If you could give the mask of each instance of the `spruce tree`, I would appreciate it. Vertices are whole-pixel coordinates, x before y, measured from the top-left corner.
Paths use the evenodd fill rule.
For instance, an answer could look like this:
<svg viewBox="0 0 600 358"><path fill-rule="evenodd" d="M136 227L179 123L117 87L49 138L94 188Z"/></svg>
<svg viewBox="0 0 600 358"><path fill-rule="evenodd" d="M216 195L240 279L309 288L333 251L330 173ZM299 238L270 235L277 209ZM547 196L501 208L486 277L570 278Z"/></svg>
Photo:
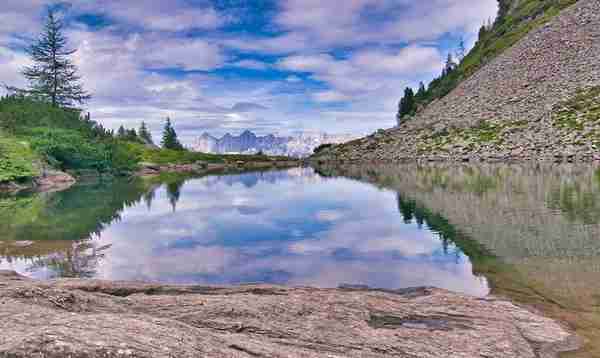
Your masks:
<svg viewBox="0 0 600 358"><path fill-rule="evenodd" d="M118 129L117 134L117 138L120 139L125 139L125 138L127 134L125 129L122 124Z"/></svg>
<svg viewBox="0 0 600 358"><path fill-rule="evenodd" d="M419 88L415 96L415 99L418 101L423 101L425 98L427 94L427 91L424 83L422 82L419 83Z"/></svg>
<svg viewBox="0 0 600 358"><path fill-rule="evenodd" d="M465 57L466 55L466 51L465 42L463 38L461 37L456 53L456 56L459 63L461 63Z"/></svg>
<svg viewBox="0 0 600 358"><path fill-rule="evenodd" d="M184 149L182 145L179 141L176 133L174 128L172 127L170 118L167 118L163 132L161 144L163 148L167 149L178 150L182 150Z"/></svg>
<svg viewBox="0 0 600 358"><path fill-rule="evenodd" d="M49 9L43 32L35 43L30 46L28 53L33 61L33 65L25 67L22 73L29 82L29 89L18 91L36 98L50 102L54 107L63 106L71 106L75 104L83 104L92 97L83 89L77 68L70 58L76 51L67 48L67 40L63 33L63 24L53 9Z"/></svg>
<svg viewBox="0 0 600 358"><path fill-rule="evenodd" d="M399 105L399 109L397 117L399 123L405 120L405 116L414 115L416 111L416 106L413 89L407 86L403 97L400 101Z"/></svg>
<svg viewBox="0 0 600 358"><path fill-rule="evenodd" d="M444 72L444 76L446 76L450 74L454 69L456 65L454 61L454 59L451 53L448 53L448 54L445 65Z"/></svg>
<svg viewBox="0 0 600 358"><path fill-rule="evenodd" d="M130 141L138 141L138 137L137 133L135 129L130 129L126 130L126 139Z"/></svg>
<svg viewBox="0 0 600 358"><path fill-rule="evenodd" d="M138 136L147 144L154 144L153 141L151 133L148 130L146 125L144 121L143 120L138 131Z"/></svg>

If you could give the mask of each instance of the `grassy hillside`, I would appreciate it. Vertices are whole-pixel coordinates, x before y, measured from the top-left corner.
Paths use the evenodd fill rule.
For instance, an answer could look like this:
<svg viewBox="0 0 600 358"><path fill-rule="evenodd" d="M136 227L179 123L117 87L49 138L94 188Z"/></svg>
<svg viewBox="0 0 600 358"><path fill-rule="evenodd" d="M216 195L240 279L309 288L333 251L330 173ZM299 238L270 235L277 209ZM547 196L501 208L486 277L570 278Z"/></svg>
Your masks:
<svg viewBox="0 0 600 358"><path fill-rule="evenodd" d="M482 27L479 34L479 39L474 47L453 71L439 77L431 82L424 96L416 99L418 105L424 105L436 99L444 97L464 80L468 78L483 66L512 46L532 30L548 22L563 9L577 2L577 0L499 0L499 12L498 17L491 27Z"/></svg>
<svg viewBox="0 0 600 358"><path fill-rule="evenodd" d="M135 169L137 160L124 143L113 138L111 133L87 117L82 117L80 111L68 109L55 108L47 104L23 98L9 97L0 99L0 181L26 181L39 174L42 167L48 165L59 169L82 170L94 170L119 174Z"/></svg>
<svg viewBox="0 0 600 358"><path fill-rule="evenodd" d="M28 143L10 137L0 133L0 182L15 181L22 181L39 174L39 163L41 163L40 157L37 153L33 151Z"/></svg>
<svg viewBox="0 0 600 358"><path fill-rule="evenodd" d="M114 138L112 133L77 110L57 108L45 103L17 97L0 98L0 183L9 181L26 182L39 175L45 166L74 172L81 171L94 171L116 175L128 174L136 170L140 162L149 162L161 165L168 164L186 164L201 161L219 163L224 162L265 160L265 156L230 155L226 156L173 150L152 149L137 141Z"/></svg>

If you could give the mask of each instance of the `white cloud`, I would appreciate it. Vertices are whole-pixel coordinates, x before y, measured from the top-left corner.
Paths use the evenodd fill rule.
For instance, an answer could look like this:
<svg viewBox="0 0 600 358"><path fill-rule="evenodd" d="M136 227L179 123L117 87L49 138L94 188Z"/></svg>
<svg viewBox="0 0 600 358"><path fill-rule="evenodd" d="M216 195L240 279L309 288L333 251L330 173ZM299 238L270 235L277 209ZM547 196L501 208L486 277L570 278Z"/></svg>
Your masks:
<svg viewBox="0 0 600 358"><path fill-rule="evenodd" d="M413 73L422 73L439 71L441 67L442 58L437 48L412 45L401 49L398 53L391 53L377 50L373 51L361 51L352 57L352 63L363 70L367 71L387 74L390 73L396 75L407 75Z"/></svg>
<svg viewBox="0 0 600 358"><path fill-rule="evenodd" d="M231 66L236 67L251 69L258 70L266 70L270 67L267 63L259 61L253 60L242 60L231 64Z"/></svg>
<svg viewBox="0 0 600 358"><path fill-rule="evenodd" d="M0 95L5 95L5 90L4 85L18 87L22 87L27 83L20 73L23 67L30 64L29 58L23 53L16 52L4 47L0 46Z"/></svg>
<svg viewBox="0 0 600 358"><path fill-rule="evenodd" d="M393 125L396 107L403 88L431 78L439 73L442 61L441 52L447 52L440 39L448 33L464 36L470 44L479 25L496 12L496 0L434 0L423 2L408 0L346 0L341 7L340 2L313 0L281 0L274 12L260 18L267 21L264 30L278 35L261 35L266 32L222 32L220 27L230 23L243 24L234 17L241 14L230 8L216 10L209 2L165 1L105 1L71 0L68 19L73 20L78 15L99 15L108 20L102 28L89 28L84 24L71 21L66 31L71 44L79 50L76 57L85 85L95 95L89 107L94 117L113 129L121 124L136 126L144 119L157 134L166 115L172 116L177 126L186 132L179 135L188 142L204 130L215 132L245 127L260 131L286 132L305 129L366 134L378 128ZM51 0L5 0L0 8L0 46L4 47L0 62L0 82L22 85L23 81L18 72L27 59L16 49L41 29L44 8ZM244 113L245 121L234 121L226 115L235 103L259 103L269 108L259 114ZM234 60L256 52L267 60ZM236 67L261 71L251 76L236 73ZM223 67L231 69L226 76L212 71ZM274 70L283 71L284 77L272 76ZM209 74L193 74L180 71L201 71ZM336 104L337 112L327 110L332 103Z"/></svg>
<svg viewBox="0 0 600 358"><path fill-rule="evenodd" d="M341 102L352 99L350 97L339 92L335 91L324 91L322 92L318 92L313 94L313 99L318 102L325 102L323 103L332 102Z"/></svg>
<svg viewBox="0 0 600 358"><path fill-rule="evenodd" d="M134 1L105 0L100 3L83 0L71 1L74 5L73 11L97 13L105 15L112 19L134 25L140 26L150 30L165 31L178 31L196 29L214 29L223 24L223 17L218 14L215 9L209 6L200 8L190 6L187 2L180 0L172 0L168 1L156 0Z"/></svg>
<svg viewBox="0 0 600 358"><path fill-rule="evenodd" d="M154 42L150 45L146 44L142 45L142 53L148 51L147 55L142 57L148 66L161 68L180 68L187 71L198 70L211 70L219 67L224 63L225 59L218 46L200 39L162 39Z"/></svg>

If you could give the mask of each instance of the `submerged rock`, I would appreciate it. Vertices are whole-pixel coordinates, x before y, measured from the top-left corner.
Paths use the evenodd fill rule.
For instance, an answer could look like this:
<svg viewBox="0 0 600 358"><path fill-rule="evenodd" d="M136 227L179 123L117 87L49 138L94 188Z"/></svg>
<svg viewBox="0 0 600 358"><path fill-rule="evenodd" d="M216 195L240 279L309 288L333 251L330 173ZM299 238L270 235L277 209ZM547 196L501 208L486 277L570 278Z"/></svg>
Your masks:
<svg viewBox="0 0 600 358"><path fill-rule="evenodd" d="M385 291L352 286L336 289L250 285L234 287L170 286L137 283L71 279L45 282L30 280L11 272L0 272L0 345L0 357L290 357L516 357L555 357L557 352L576 349L579 341L557 322L495 297L477 298L432 288Z"/></svg>

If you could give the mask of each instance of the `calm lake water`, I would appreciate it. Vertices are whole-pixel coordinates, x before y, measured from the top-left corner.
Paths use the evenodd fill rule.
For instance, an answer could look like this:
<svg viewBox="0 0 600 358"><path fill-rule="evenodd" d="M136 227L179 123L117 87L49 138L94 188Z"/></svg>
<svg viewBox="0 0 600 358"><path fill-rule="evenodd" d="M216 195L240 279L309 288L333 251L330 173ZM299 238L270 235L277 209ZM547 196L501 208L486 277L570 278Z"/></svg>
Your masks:
<svg viewBox="0 0 600 358"><path fill-rule="evenodd" d="M387 288L398 288L424 285L441 287L477 295L485 295L490 291L485 276L474 274L470 259L453 242L431 228L423 218L405 217L401 196L395 192L350 179L322 177L312 169L299 169L280 171L218 176L152 185L144 192L139 183L83 185L62 193L40 196L39 203L30 204L35 211L25 223L15 223L0 248L0 269L11 269L36 278L71 276L95 277L104 279L145 280L174 283L229 284L253 282L334 287L344 284L356 284Z"/></svg>
<svg viewBox="0 0 600 358"><path fill-rule="evenodd" d="M511 298L515 302L531 305L569 324L589 341L585 351L568 357L600 356L600 171L596 166L516 165L405 165L401 166L356 166L305 168L269 172L213 176L187 180L174 178L164 181L133 180L79 185L65 192L0 198L0 269L11 269L35 278L74 277L204 284L230 284L254 282L331 287L347 284L393 289L416 286L434 286L480 296L491 293Z"/></svg>

